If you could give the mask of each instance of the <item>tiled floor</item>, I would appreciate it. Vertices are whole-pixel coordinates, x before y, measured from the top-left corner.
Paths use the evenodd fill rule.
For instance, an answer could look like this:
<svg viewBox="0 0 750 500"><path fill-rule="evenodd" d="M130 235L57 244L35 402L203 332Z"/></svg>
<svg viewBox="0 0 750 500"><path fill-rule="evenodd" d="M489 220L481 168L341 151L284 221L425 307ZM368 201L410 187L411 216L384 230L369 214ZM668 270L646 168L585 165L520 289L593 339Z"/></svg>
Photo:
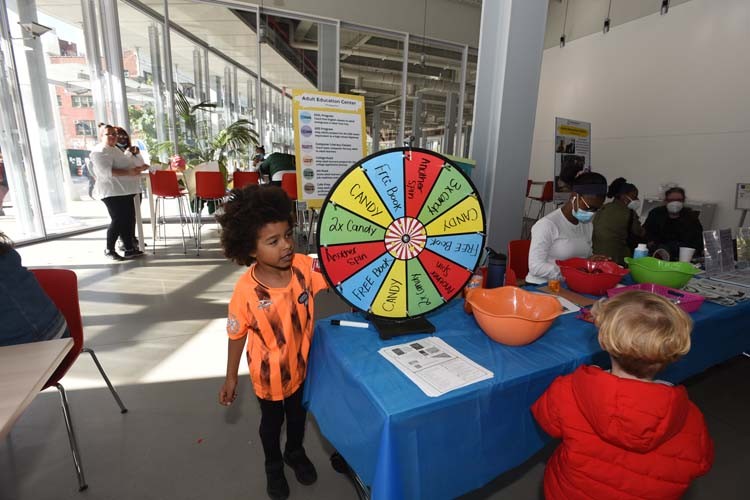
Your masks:
<svg viewBox="0 0 750 500"><path fill-rule="evenodd" d="M52 500L261 499L265 498L262 453L257 435L259 412L247 380L243 378L237 403L226 410L215 401L225 370L226 349L224 319L231 290L242 269L224 260L212 238L200 257L183 255L177 239L170 248L134 262L111 264L103 258L103 231L19 249L27 266L67 267L77 271L88 346L93 346L131 412L121 415L89 358L81 357L65 379L89 487L88 491L77 492L75 476L57 394L51 390L38 396L0 447L0 500ZM739 357L688 382L689 394L705 413L717 448L715 468L692 487L687 499L743 499L748 497L742 486L750 468L750 390L750 358ZM329 446L311 422L306 440L307 451L318 467L319 481L311 487L299 486L288 472L293 499L356 499L352 485L328 465ZM506 473L484 488L465 496L469 499L540 499L544 461L554 447L548 447L516 470ZM318 313L321 317L344 309L343 304L332 294L318 297Z"/></svg>

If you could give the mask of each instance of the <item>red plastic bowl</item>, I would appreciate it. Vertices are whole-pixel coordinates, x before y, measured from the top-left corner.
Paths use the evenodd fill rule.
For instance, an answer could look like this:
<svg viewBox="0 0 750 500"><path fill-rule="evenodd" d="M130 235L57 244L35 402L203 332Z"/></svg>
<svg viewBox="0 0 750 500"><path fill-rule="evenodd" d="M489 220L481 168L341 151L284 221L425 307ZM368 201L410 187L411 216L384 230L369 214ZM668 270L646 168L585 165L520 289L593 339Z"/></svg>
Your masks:
<svg viewBox="0 0 750 500"><path fill-rule="evenodd" d="M607 261L594 261L582 258L574 258L561 261L556 261L569 288L575 292L599 296L605 295L607 291L619 283L623 277L629 273L629 270L622 267L613 262Z"/></svg>

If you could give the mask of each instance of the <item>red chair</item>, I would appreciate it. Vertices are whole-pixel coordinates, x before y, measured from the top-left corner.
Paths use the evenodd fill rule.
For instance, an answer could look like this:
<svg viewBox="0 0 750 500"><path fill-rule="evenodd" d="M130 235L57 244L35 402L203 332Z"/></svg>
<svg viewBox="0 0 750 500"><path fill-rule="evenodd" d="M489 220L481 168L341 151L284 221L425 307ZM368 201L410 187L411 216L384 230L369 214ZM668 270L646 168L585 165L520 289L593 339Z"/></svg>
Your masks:
<svg viewBox="0 0 750 500"><path fill-rule="evenodd" d="M32 271L45 292L64 316L69 330L74 341L74 346L45 385L42 390L55 386L60 393L63 413L79 484L79 492L87 488L82 467L80 455L73 427L67 396L60 381L77 359L81 352L89 353L123 414L128 411L106 374L93 350L83 346L83 330L79 304L77 277L73 271L64 269L33 269Z"/></svg>
<svg viewBox="0 0 750 500"><path fill-rule="evenodd" d="M531 240L514 240L509 242L508 247L508 256L506 268L505 281L506 285L516 286L520 280L524 280L528 272L528 260Z"/></svg>
<svg viewBox="0 0 750 500"><path fill-rule="evenodd" d="M226 195L226 187L222 172L200 171L195 173L196 184L195 211L197 214L195 225L195 230L197 251L197 255L200 255L201 239L202 215L203 202L213 202L220 205L223 201Z"/></svg>
<svg viewBox="0 0 750 500"><path fill-rule="evenodd" d="M292 173L283 173L281 183L281 187L286 193L290 199L295 201L298 199L297 192L297 182L296 173L290 172Z"/></svg>
<svg viewBox="0 0 750 500"><path fill-rule="evenodd" d="M249 172L235 171L233 174L233 189L241 189L248 185L259 185L259 172Z"/></svg>
<svg viewBox="0 0 750 500"><path fill-rule="evenodd" d="M175 171L167 170L162 171L156 171L149 174L151 186L151 192L156 197L155 210L155 216L157 227L157 237L160 227L164 228L162 233L165 249L167 245L167 239L166 234L167 222L165 214L164 201L167 199L174 199L178 201L178 205L183 247L183 251L186 255L185 226L187 226L189 237L191 227L193 222L189 207L189 195L187 190L180 188ZM154 242L153 253L156 254L156 242ZM161 213L161 220L159 216Z"/></svg>
<svg viewBox="0 0 750 500"><path fill-rule="evenodd" d="M544 215L546 208L546 204L553 201L553 181L539 182L535 182L531 180L527 180L527 186L526 197L529 201L528 207L526 211L525 217L528 218L531 211L532 202L535 201L540 204L535 220L539 220ZM543 185L542 194L539 196L531 196L531 190L532 186L540 186Z"/></svg>

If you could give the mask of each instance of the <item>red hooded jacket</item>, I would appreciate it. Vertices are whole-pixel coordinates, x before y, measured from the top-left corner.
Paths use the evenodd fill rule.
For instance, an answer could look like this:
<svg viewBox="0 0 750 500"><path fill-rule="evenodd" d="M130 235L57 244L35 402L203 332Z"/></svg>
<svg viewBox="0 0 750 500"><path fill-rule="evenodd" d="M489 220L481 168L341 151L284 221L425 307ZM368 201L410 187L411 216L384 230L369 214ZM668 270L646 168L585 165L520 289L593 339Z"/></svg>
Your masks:
<svg viewBox="0 0 750 500"><path fill-rule="evenodd" d="M683 495L694 478L709 472L714 456L713 445L701 412L689 399L685 387L645 382L617 377L596 367L582 365L571 375L558 377L531 408L535 418L547 433L563 440L547 464L543 481L546 500L601 499L677 499Z"/></svg>

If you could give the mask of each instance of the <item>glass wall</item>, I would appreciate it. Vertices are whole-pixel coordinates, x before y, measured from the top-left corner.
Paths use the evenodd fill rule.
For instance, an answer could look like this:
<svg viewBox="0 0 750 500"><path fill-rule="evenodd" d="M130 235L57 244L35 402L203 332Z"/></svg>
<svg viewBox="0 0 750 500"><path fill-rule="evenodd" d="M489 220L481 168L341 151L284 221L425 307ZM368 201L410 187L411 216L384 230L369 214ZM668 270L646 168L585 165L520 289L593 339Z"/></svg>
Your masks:
<svg viewBox="0 0 750 500"><path fill-rule="evenodd" d="M150 163L164 162L175 149L183 155L206 145L219 131L239 119L249 120L267 151L294 152L291 93L292 89L331 89L365 96L369 142L374 150L400 145L402 135L416 137L416 144L447 152L446 141L451 141L454 151L468 148L477 53L458 46L403 33L340 23L304 15L285 13L266 7L239 4L233 9L192 0L168 1L170 52L165 52L163 0L4 0L0 65L0 228L19 241L101 226L109 222L104 205L91 199L93 180L88 168L88 151L98 142L96 124L120 115ZM229 169L247 164L252 152L243 149L226 154ZM22 28L32 21L50 30L40 36ZM446 120L455 123L452 139L446 139ZM108 10L116 9L119 25L101 25L114 18ZM339 46L338 58L325 54ZM169 105L175 99L174 125ZM171 144L175 127L178 144ZM404 69L409 79L404 87Z"/></svg>
<svg viewBox="0 0 750 500"><path fill-rule="evenodd" d="M402 91L403 62L405 45L405 37L397 35L389 35L380 31L367 31L347 25L340 30L340 92L362 95L365 99L367 130L372 139L372 152L399 145L402 122L402 100L407 100L407 111L410 98L409 90L414 91L414 87L407 86L406 96Z"/></svg>
<svg viewBox="0 0 750 500"><path fill-rule="evenodd" d="M148 163L159 160L159 147L169 140L167 133L168 128L166 75L164 70L163 31L163 24L152 18L134 9L124 2L120 1L118 7L121 40L123 73L126 93L128 115L130 123L131 139L144 153L144 160Z"/></svg>
<svg viewBox="0 0 750 500"><path fill-rule="evenodd" d="M11 137L2 139L4 180L9 185L2 200L3 212L9 219L2 224L11 237L21 240L41 236L79 230L106 222L106 208L91 198L92 179L88 167L88 151L98 142L95 111L83 24L83 16L80 2L67 5L29 0L8 0L6 4L7 21L13 54L5 52L3 64L7 79L15 64L21 100L7 109L22 110L22 117L16 114L17 126L27 125L16 140L26 138L26 142L20 149L9 144ZM36 23L50 29L39 37L24 27L29 23ZM28 157L23 156L26 148ZM7 189L0 188L0 194Z"/></svg>

